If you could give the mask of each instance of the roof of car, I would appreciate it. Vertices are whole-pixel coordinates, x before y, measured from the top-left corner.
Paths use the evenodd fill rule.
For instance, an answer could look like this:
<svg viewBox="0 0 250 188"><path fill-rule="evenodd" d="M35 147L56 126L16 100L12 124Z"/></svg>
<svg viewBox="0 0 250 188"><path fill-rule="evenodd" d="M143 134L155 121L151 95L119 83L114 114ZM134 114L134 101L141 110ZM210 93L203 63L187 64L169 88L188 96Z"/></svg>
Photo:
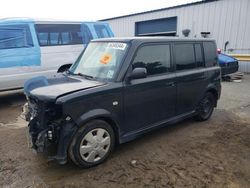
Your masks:
<svg viewBox="0 0 250 188"><path fill-rule="evenodd" d="M24 23L28 23L45 24L74 24L91 23L105 23L107 22L103 22L99 21L97 22L91 21L75 21L67 20L69 21L64 20L48 19L42 19L24 18L18 17L16 18L1 18L0 20L0 24L9 24Z"/></svg>
<svg viewBox="0 0 250 188"><path fill-rule="evenodd" d="M167 37L161 36L163 37L124 37L120 38L118 37L110 38L106 38L91 40L94 42L130 42L134 41L143 42L153 42L176 41L209 41L214 41L214 39L197 38L193 38L175 37Z"/></svg>

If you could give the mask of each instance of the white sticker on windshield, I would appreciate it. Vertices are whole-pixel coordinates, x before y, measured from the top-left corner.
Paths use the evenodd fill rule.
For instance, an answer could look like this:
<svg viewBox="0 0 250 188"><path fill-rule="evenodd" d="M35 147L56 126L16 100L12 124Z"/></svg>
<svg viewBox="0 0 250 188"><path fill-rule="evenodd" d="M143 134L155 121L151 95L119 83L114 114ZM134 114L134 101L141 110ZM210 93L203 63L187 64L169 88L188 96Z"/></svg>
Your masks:
<svg viewBox="0 0 250 188"><path fill-rule="evenodd" d="M114 71L113 70L109 70L107 74L107 78L112 78L114 73Z"/></svg>
<svg viewBox="0 0 250 188"><path fill-rule="evenodd" d="M107 49L108 48L109 48L121 50L125 50L125 49L127 45L126 43L121 43L115 42L117 43L108 43Z"/></svg>

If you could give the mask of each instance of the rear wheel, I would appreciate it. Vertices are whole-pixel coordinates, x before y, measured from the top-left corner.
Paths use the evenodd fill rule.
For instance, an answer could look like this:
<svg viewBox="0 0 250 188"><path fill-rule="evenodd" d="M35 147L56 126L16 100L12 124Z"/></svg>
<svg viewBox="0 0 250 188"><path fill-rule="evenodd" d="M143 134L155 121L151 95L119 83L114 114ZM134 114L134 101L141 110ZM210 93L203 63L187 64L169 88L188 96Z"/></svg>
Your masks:
<svg viewBox="0 0 250 188"><path fill-rule="evenodd" d="M102 120L93 120L85 125L81 128L80 128L74 137L70 146L69 151L69 155L72 161L77 165L84 168L88 168L99 164L106 160L112 151L114 147L115 139L114 132L111 126L106 122Z"/></svg>
<svg viewBox="0 0 250 188"><path fill-rule="evenodd" d="M198 106L197 110L198 114L194 117L199 121L204 121L210 118L213 112L215 105L215 100L216 100L214 95L210 92L207 92L205 96L203 97Z"/></svg>

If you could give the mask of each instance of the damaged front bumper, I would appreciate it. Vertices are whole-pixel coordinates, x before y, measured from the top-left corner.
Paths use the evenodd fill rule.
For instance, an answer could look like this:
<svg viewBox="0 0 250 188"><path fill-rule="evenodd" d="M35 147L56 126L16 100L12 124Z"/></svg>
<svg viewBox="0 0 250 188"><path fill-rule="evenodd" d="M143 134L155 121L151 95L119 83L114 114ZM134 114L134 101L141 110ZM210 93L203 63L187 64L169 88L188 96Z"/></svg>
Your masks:
<svg viewBox="0 0 250 188"><path fill-rule="evenodd" d="M29 130L29 134L31 143L31 147L38 153L48 152L51 148L54 154L48 158L51 160L57 160L59 164L63 164L67 163L67 153L68 147L71 141L72 137L77 129L76 125L71 118L62 118L62 116L59 118L54 118L56 119L51 118L51 111L46 108L44 104L38 104L34 105L34 103L30 104L30 100L27 106L27 103L24 107L23 117L24 115L27 122L28 120L29 122L28 126Z"/></svg>

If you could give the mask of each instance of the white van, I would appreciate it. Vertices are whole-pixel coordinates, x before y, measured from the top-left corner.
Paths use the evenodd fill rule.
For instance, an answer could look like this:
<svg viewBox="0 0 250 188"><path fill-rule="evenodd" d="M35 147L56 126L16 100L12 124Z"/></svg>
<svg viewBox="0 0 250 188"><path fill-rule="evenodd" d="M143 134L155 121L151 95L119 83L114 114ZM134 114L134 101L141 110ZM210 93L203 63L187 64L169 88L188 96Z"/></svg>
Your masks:
<svg viewBox="0 0 250 188"><path fill-rule="evenodd" d="M93 39L100 38L106 38L114 36L108 24L103 22L82 22L48 21L38 21L30 19L2 19L0 22L0 91L3 91L23 88L23 85L26 80L35 76L50 76L57 72L58 68L64 65L72 65L86 45Z"/></svg>

